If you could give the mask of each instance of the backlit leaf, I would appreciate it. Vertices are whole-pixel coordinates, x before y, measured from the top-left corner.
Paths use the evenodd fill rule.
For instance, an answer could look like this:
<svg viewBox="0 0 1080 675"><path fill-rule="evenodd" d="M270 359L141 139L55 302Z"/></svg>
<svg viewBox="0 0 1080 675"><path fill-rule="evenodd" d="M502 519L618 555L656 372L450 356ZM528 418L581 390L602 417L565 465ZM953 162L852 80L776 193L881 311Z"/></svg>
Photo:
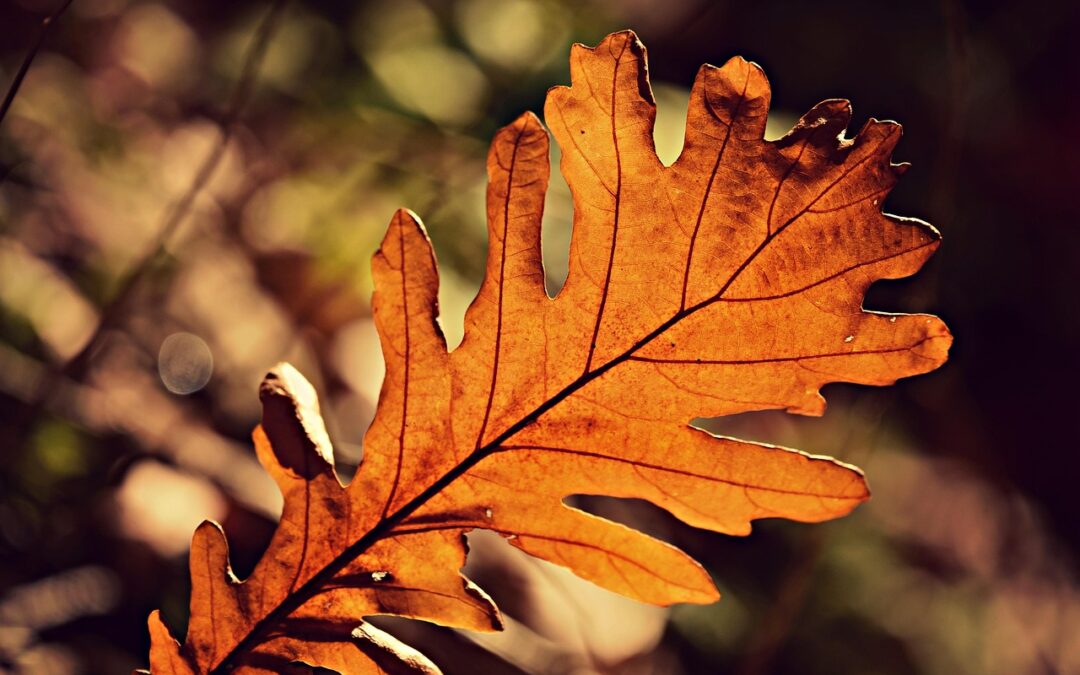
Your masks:
<svg viewBox="0 0 1080 675"><path fill-rule="evenodd" d="M348 672L433 672L427 659L362 621L367 615L394 614L477 631L499 630L502 622L490 598L459 573L467 554L464 533L479 527L501 533L513 545L623 595L654 604L714 602L719 596L708 574L693 559L662 541L566 505L566 496L584 494L646 499L694 526L734 535L747 535L754 519L772 516L811 522L844 516L869 496L860 471L830 459L705 433L689 420L771 408L815 416L825 409L819 389L830 381L882 385L935 368L944 361L951 338L942 322L928 315L887 315L862 310L862 299L871 282L913 274L937 247L940 236L926 223L883 214L881 204L904 167L890 162L900 126L871 120L852 139L844 136L851 115L847 101L819 103L777 142L763 141L770 91L762 70L740 58L700 69L691 94L684 151L672 167L663 167L652 144L654 112L644 48L631 32L612 34L594 49L575 45L571 57L572 86L555 88L548 95L544 118L562 149L562 170L573 193L575 214L568 279L554 300L545 291L540 228L549 171L549 132L529 113L498 132L488 158L488 257L484 282L465 319L465 338L450 354L437 321L438 272L430 242L417 216L403 209L395 215L373 263L374 313L386 362L386 377L357 477L344 488L334 472L333 455L312 387L288 365L278 366L262 384L263 424L254 434L257 454L284 494L284 511L272 542L248 580L233 577L221 528L208 523L197 529L191 551L191 621L182 648L155 615L151 616L154 673L279 672L301 662Z"/></svg>

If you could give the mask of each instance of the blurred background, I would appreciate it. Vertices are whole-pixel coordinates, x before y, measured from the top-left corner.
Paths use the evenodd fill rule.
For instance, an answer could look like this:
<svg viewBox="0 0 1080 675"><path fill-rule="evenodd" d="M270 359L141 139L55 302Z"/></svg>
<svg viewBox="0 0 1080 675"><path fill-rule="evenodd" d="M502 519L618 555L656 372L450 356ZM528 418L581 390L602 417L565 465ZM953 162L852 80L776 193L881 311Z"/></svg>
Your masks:
<svg viewBox="0 0 1080 675"><path fill-rule="evenodd" d="M383 373L370 313L369 260L395 207L412 207L427 223L441 263L443 325L453 346L485 261L484 158L491 134L525 110L541 111L547 87L568 83L568 47L629 26L646 42L658 106L656 146L667 163L679 153L689 85L699 65L740 54L762 64L774 87L770 136L781 136L814 102L834 96L853 100L857 127L870 116L900 120L906 130L895 159L914 163L886 204L890 212L927 219L944 232L944 247L915 279L875 285L865 304L872 309L937 312L958 336L951 361L940 371L884 389L830 385L828 413L820 420L758 413L702 423L716 430L836 456L865 468L876 498L849 518L817 526L763 520L745 540L694 530L647 504L582 498L582 506L664 537L706 563L725 597L716 605L656 609L615 597L549 565L521 557L495 537L475 534L469 571L509 616L507 633L481 637L399 620L382 623L430 655L447 673L1080 674L1079 445L1075 439L1080 314L1075 296L1080 265L1078 3L979 2L782 2L483 0L291 1L75 0L41 36L42 19L62 6L57 0L0 1L0 91L5 90L40 37L40 45L0 132L0 673L117 673L147 664L146 614L158 606L178 636L187 622L187 549L194 526L207 517L223 523L239 575L250 570L271 533L281 500L255 460L248 436L259 418L257 385L270 364L289 359L316 384L344 474L357 464ZM557 174L548 195L544 243L552 293L564 279L572 206Z"/></svg>

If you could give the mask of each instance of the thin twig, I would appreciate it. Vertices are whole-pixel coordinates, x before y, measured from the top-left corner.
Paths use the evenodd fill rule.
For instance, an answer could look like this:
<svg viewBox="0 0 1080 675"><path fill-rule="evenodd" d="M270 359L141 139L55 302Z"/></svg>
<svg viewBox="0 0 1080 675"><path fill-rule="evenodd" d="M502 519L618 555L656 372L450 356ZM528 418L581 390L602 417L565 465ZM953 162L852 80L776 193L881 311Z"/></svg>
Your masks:
<svg viewBox="0 0 1080 675"><path fill-rule="evenodd" d="M103 310L98 326L80 351L61 369L61 373L69 377L78 377L104 332L114 326L123 316L127 302L145 277L154 267L172 236L189 213L194 203L216 170L234 133L235 124L250 98L256 76L270 39L288 0L276 0L260 23L245 58L244 66L225 113L219 124L219 138L201 165L187 191L167 210L158 234L147 253L127 274L118 291Z"/></svg>
<svg viewBox="0 0 1080 675"><path fill-rule="evenodd" d="M43 44L45 39L51 28L65 11L69 8L74 0L65 0L52 14L44 18L40 25L36 39L28 52L8 89L2 104L0 104L0 124L2 122L10 108L27 73L32 63Z"/></svg>
<svg viewBox="0 0 1080 675"><path fill-rule="evenodd" d="M101 311L101 317L94 331L81 349L64 364L54 369L49 377L44 380L32 402L28 414L23 417L27 429L41 410L43 404L54 393L58 382L69 379L79 381L104 334L122 321L129 301L146 276L155 268L169 241L189 213L193 205L221 162L228 144L234 133L235 125L250 99L258 71L266 52L270 39L289 0L275 0L258 26L245 57L241 75L233 91L227 108L219 123L219 138L198 169L191 184L182 196L166 210L158 234L140 261L126 274L117 291ZM24 434L16 434L16 448L24 438Z"/></svg>
<svg viewBox="0 0 1080 675"><path fill-rule="evenodd" d="M735 672L739 675L763 675L771 671L774 659L783 647L799 614L803 610L824 546L824 537L819 529L815 528L806 533L795 549L794 563L786 572L777 591L773 601L746 649Z"/></svg>

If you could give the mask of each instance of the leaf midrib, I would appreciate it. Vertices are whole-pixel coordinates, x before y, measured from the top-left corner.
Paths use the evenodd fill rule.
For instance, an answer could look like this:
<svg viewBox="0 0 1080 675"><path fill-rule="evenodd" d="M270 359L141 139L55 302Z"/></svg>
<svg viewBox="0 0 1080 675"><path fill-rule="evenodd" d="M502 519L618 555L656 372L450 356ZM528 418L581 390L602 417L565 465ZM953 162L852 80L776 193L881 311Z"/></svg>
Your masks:
<svg viewBox="0 0 1080 675"><path fill-rule="evenodd" d="M318 593L321 587L402 521L419 509L485 458L499 451L504 443L579 390L629 359L632 355L684 319L722 299L724 295L742 274L773 241L840 182L876 154L870 150L867 155L836 177L821 192L764 239L735 270L715 294L690 307L683 308L620 354L594 370L588 370L484 446L480 447L398 510L386 517L344 550L255 624L240 642L209 672L214 675L227 672L233 660L259 644L263 635L270 626L289 615Z"/></svg>
<svg viewBox="0 0 1080 675"><path fill-rule="evenodd" d="M717 294L691 307L681 310L617 357L597 368L583 374L487 444L479 448L406 504L382 520L362 536L258 621L241 641L210 672L215 674L228 672L231 661L256 646L267 628L298 609L339 572L411 514L419 509L485 458L497 452L504 443L583 387L625 361L635 352L688 316L719 300L726 291L749 265L782 230L779 230L761 244L732 275Z"/></svg>

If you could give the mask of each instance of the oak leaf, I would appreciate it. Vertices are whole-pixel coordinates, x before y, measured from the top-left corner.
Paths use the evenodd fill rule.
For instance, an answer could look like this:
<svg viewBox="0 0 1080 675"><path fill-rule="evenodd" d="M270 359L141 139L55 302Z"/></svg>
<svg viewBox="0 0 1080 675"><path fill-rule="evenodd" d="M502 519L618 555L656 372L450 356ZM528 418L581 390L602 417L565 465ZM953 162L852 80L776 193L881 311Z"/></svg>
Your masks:
<svg viewBox="0 0 1080 675"><path fill-rule="evenodd" d="M747 535L753 519L771 517L817 522L846 514L869 496L860 471L831 459L706 433L689 425L689 420L771 408L815 416L825 409L819 389L830 381L881 385L938 367L952 339L942 322L928 315L886 315L862 310L864 292L875 280L912 275L938 246L939 235L929 224L884 214L880 205L904 168L889 161L901 127L871 119L853 139L843 137L851 115L847 101L823 101L775 143L763 140L770 91L761 69L740 58L701 68L693 85L683 152L670 168L657 159L652 136L655 108L648 81L645 50L632 32L609 35L595 48L572 48L572 86L550 90L544 117L562 149L562 169L574 196L574 218L569 275L557 298L546 295L539 229L549 173L549 135L536 117L527 113L497 133L488 157L488 254L485 279L467 314L464 341L449 353L437 319L438 273L429 239L415 214L398 211L374 260L374 313L386 361L386 378L359 472L347 487L340 485L312 386L287 364L275 369L262 384L263 422L254 435L258 456L284 494L284 510L272 542L248 580L233 577L222 530L207 522L196 531L191 550L191 620L182 649L155 613L150 618L154 673L279 672L299 662L350 672L435 672L429 660L362 620L369 615L394 614L482 632L500 629L500 617L488 596L459 574L466 557L465 533L478 527L500 533L513 545L618 593L649 603L712 603L719 595L703 567L675 547L565 504L568 495L589 494L646 499L694 526L732 535Z"/></svg>

